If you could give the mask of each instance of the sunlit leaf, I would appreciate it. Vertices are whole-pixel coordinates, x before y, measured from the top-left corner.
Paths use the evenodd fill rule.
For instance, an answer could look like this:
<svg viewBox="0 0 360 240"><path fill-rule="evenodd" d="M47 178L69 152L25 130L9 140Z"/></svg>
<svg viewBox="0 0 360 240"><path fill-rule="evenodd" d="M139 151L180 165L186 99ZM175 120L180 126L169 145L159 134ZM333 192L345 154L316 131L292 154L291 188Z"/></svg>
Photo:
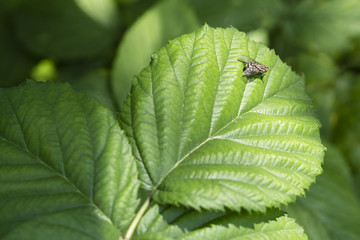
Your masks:
<svg viewBox="0 0 360 240"><path fill-rule="evenodd" d="M313 105L304 92L304 80L297 75L272 52L264 46L248 40L245 34L238 31L234 28L216 29L205 26L197 32L173 40L153 56L150 66L143 70L134 80L130 94L124 104L120 119L123 128L129 137L136 157L143 187L151 192L154 201L161 204L179 204L198 209L200 208L222 210L226 207L238 211L242 208L264 212L266 208L288 203L295 200L295 196L302 195L313 181L316 175L320 174L324 151L319 139L319 123L313 115ZM269 67L270 71L266 73L262 80L242 77L244 64L237 60L240 55L246 55Z"/></svg>

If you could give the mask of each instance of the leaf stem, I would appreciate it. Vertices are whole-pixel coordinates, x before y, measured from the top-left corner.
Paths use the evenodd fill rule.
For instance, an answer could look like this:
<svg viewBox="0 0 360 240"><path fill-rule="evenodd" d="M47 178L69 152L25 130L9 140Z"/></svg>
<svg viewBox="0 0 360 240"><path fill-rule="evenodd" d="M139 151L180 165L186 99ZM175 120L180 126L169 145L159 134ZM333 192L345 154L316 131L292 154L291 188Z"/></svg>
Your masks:
<svg viewBox="0 0 360 240"><path fill-rule="evenodd" d="M125 236L123 240L130 240L136 228L145 212L149 206L151 201L151 194L145 201L142 206L139 210L129 227L127 232L126 232ZM122 240L121 236L119 239L120 240Z"/></svg>

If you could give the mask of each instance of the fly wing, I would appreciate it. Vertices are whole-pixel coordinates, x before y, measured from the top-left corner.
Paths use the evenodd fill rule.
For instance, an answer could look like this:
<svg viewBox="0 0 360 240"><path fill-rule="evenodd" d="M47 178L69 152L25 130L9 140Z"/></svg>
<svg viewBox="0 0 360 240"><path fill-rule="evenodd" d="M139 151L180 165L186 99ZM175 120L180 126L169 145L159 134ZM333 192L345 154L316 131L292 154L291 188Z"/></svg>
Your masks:
<svg viewBox="0 0 360 240"><path fill-rule="evenodd" d="M244 63L246 63L257 62L255 60L249 57L242 55L240 55L238 61L240 61Z"/></svg>

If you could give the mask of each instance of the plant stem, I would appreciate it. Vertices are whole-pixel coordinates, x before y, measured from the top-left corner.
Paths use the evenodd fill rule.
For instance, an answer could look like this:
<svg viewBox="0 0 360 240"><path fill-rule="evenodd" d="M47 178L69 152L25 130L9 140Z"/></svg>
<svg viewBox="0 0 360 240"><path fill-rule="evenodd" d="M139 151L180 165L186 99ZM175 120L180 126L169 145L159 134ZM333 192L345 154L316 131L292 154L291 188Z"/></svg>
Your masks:
<svg viewBox="0 0 360 240"><path fill-rule="evenodd" d="M129 227L127 232L126 232L125 236L123 240L130 240L136 228L145 212L149 206L150 204L151 198L151 194L145 201L142 206L139 210ZM121 236L119 239L120 240L122 240Z"/></svg>

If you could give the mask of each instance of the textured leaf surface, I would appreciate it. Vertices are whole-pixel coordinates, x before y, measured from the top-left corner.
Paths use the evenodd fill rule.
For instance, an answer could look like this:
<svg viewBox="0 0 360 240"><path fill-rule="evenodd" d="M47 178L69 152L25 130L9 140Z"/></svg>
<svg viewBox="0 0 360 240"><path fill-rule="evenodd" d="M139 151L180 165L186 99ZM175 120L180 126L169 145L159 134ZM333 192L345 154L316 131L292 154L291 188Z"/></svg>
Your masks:
<svg viewBox="0 0 360 240"><path fill-rule="evenodd" d="M300 198L292 205L288 208L289 216L296 218L298 223L302 225L310 239L319 240L338 240L345 239L354 240L359 239L360 233L359 225L360 219L360 202L353 190L353 183L351 178L350 170L347 165L346 161L340 152L335 147L330 145L325 157L324 173L318 178L316 184L312 185L305 198Z"/></svg>
<svg viewBox="0 0 360 240"><path fill-rule="evenodd" d="M139 73L142 69L148 65L150 61L150 57L153 52L158 50L171 39L185 33L188 33L195 30L198 25L196 16L186 4L181 0L171 0L167 1L162 1L152 7L131 26L124 36L118 48L112 71L112 86L114 90L114 95L120 107L130 89L131 81L134 75Z"/></svg>
<svg viewBox="0 0 360 240"><path fill-rule="evenodd" d="M298 76L271 51L264 46L248 40L245 34L233 28L223 29L215 29L205 26L197 32L175 39L153 56L152 63L134 79L131 92L123 106L120 122L130 139L137 161L143 187L153 191L153 199L160 204L180 204L194 208L219 209L227 208L239 211L241 207L248 210L265 211L266 207L278 206L293 201L297 195L301 195L321 171L324 147L320 144L319 133L319 123L313 116L313 105L304 92L303 79ZM246 55L269 67L270 71L263 78L250 81L242 75L244 65L237 60L239 55Z"/></svg>
<svg viewBox="0 0 360 240"><path fill-rule="evenodd" d="M0 89L0 235L1 239L36 239L117 239L119 235L129 224L133 217L137 204L136 197L138 186L137 173L130 146L111 113L89 97L73 91L68 85L28 82L18 87L10 89Z"/></svg>
<svg viewBox="0 0 360 240"><path fill-rule="evenodd" d="M254 239L259 240L259 239L270 240L282 240L280 239L288 240L295 239L293 240L307 239L307 237L304 233L302 227L295 223L294 219L289 218L286 216L277 219L268 223L255 224L254 228L235 227L234 225L224 226L213 226L196 231L188 233L181 237L176 238L172 238L165 236L160 233L151 233L139 236L135 239L179 239L183 240L214 239L226 239L228 240L233 239L250 240Z"/></svg>

